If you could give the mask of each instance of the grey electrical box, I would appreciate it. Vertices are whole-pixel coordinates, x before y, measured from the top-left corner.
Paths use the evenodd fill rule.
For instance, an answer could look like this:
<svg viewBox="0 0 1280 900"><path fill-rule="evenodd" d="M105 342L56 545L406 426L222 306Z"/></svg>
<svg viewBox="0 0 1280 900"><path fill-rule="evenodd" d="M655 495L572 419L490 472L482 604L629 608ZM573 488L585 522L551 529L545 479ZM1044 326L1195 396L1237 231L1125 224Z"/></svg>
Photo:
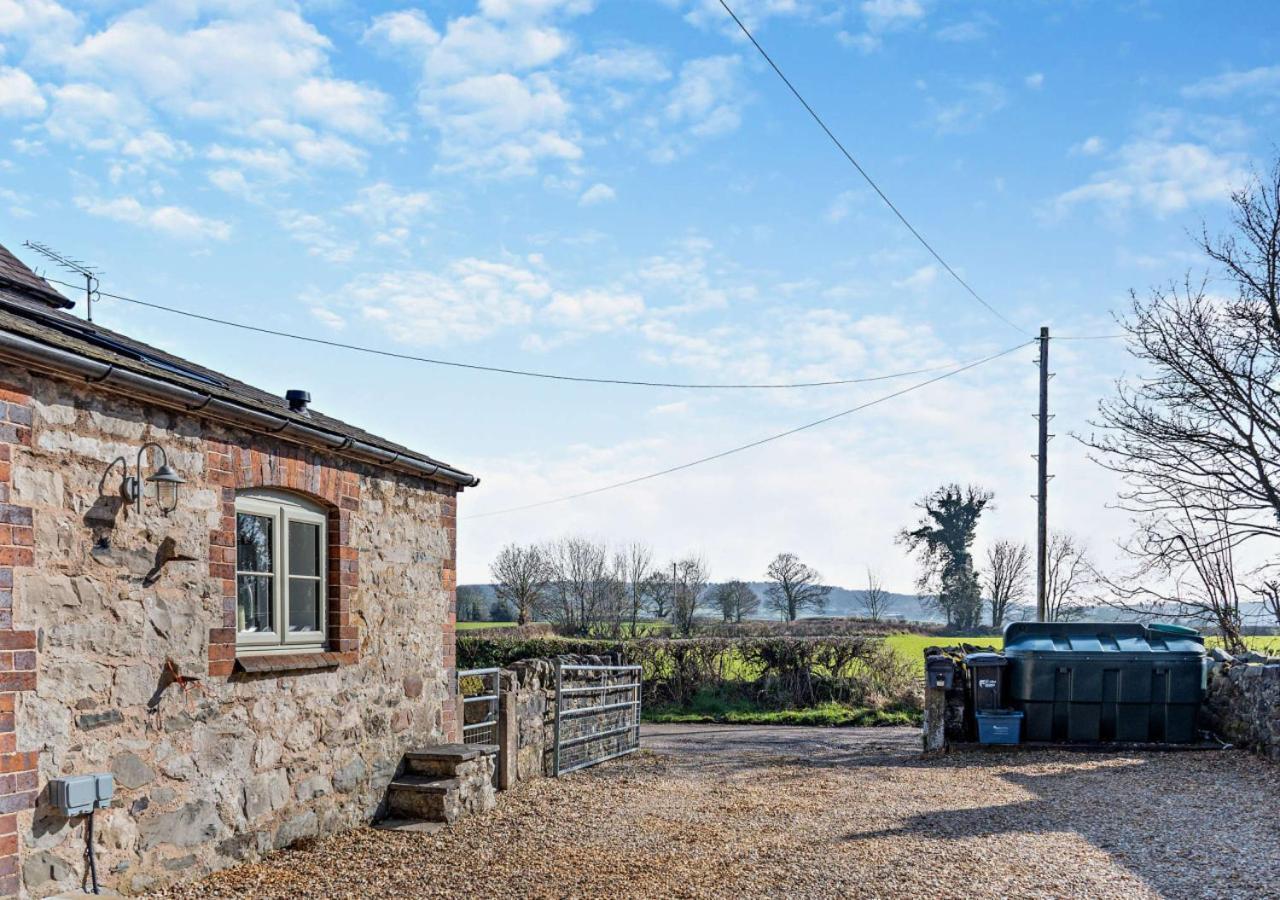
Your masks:
<svg viewBox="0 0 1280 900"><path fill-rule="evenodd" d="M65 816L69 817L87 814L96 809L103 809L109 807L114 791L113 775L107 773L65 777L49 781L49 801Z"/></svg>

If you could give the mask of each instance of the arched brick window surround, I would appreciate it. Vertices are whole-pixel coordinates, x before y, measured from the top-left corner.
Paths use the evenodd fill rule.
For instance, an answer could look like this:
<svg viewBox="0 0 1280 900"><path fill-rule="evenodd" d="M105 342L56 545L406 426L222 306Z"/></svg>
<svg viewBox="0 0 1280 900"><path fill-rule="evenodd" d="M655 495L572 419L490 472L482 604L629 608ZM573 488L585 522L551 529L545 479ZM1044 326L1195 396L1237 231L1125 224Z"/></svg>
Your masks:
<svg viewBox="0 0 1280 900"><path fill-rule="evenodd" d="M206 439L206 470L209 481L221 490L222 515L219 527L210 533L210 574L221 585L222 625L210 630L209 675L230 676L237 668L255 671L279 671L351 664L358 659L357 630L351 621L351 601L358 582L358 555L351 545L351 513L359 507L360 481L357 473L333 466L318 455L301 448L283 447L268 449L254 445L240 445ZM253 488L273 488L297 493L326 508L328 515L328 575L327 650L321 653L278 654L236 659L236 583L235 579L236 499L238 492Z"/></svg>

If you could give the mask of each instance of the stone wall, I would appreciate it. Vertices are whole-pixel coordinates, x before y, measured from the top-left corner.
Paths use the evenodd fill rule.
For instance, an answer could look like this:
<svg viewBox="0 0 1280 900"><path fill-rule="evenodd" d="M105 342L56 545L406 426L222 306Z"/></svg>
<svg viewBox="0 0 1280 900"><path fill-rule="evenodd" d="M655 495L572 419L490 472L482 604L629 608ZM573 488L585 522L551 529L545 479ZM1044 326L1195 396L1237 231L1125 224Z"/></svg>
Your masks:
<svg viewBox="0 0 1280 900"><path fill-rule="evenodd" d="M0 368L24 425L0 431L1 483L13 507L5 521L34 531L25 553L6 551L4 540L27 540L27 534L0 524L0 667L0 718L0 768L0 798L0 879L11 878L3 850L12 846L23 893L37 897L79 887L83 866L84 819L66 820L49 807L44 786L53 777L110 770L116 777L117 801L95 819L99 868L105 886L124 893L143 891L175 877L189 878L315 834L342 829L373 818L404 750L457 738L452 670L456 498L453 488L378 470L72 384ZM330 510L330 650L324 668L248 674L234 660L234 550L226 535L237 489L263 485L299 490ZM186 479L176 511L166 516L149 503L140 514L119 500L120 468L107 466L122 455L131 465L141 444L151 439L165 447L170 464ZM13 881L0 880L0 893L12 893Z"/></svg>
<svg viewBox="0 0 1280 900"><path fill-rule="evenodd" d="M556 696L555 660L549 659L529 659L514 663L502 671L502 691L514 698L506 707L514 713L514 729L515 763L512 772L514 780L554 775ZM608 729L621 722L620 713L583 718L574 734L583 734ZM585 665L613 665L618 662L611 656L565 656L562 661ZM613 752L622 748L622 739L614 739Z"/></svg>
<svg viewBox="0 0 1280 900"><path fill-rule="evenodd" d="M1220 662L1211 671L1203 710L1208 726L1223 739L1237 746L1249 749L1273 760L1280 761L1280 658L1262 662L1245 662L1232 660L1224 664ZM1226 656L1219 651L1214 656Z"/></svg>

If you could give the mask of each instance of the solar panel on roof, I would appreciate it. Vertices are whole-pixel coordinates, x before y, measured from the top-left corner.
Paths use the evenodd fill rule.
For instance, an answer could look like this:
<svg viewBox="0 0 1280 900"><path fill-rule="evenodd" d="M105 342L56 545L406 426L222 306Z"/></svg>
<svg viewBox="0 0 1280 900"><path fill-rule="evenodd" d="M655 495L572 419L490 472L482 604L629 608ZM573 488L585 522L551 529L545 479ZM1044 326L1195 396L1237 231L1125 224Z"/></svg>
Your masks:
<svg viewBox="0 0 1280 900"><path fill-rule="evenodd" d="M166 359L77 323L60 320L44 319L45 323L58 330L87 342L162 370L213 386L223 388L227 387L225 382L211 375L203 373Z"/></svg>

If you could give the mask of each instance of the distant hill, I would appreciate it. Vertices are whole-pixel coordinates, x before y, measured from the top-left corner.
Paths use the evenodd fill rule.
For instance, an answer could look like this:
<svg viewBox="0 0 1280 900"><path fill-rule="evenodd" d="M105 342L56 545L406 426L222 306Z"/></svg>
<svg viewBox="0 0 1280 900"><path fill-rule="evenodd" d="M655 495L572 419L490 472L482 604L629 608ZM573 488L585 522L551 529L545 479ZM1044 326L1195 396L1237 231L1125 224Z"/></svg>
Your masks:
<svg viewBox="0 0 1280 900"><path fill-rule="evenodd" d="M945 616L926 608L915 594L888 593L886 618L899 618L907 622L945 623ZM861 617L866 614L862 601L865 590L832 587L824 615L840 617L848 616ZM1131 621L1145 617L1110 607L1101 606L1084 609L1081 618L1088 621ZM1241 613L1246 626L1275 627L1275 621L1261 603L1246 602L1241 604ZM767 586L766 582L747 582L761 599L761 610L756 619L775 619L764 607ZM1016 608L1006 621L1033 621L1036 615L1033 604ZM492 584L472 584L459 587L478 589L484 594L486 608L493 600L494 592Z"/></svg>

